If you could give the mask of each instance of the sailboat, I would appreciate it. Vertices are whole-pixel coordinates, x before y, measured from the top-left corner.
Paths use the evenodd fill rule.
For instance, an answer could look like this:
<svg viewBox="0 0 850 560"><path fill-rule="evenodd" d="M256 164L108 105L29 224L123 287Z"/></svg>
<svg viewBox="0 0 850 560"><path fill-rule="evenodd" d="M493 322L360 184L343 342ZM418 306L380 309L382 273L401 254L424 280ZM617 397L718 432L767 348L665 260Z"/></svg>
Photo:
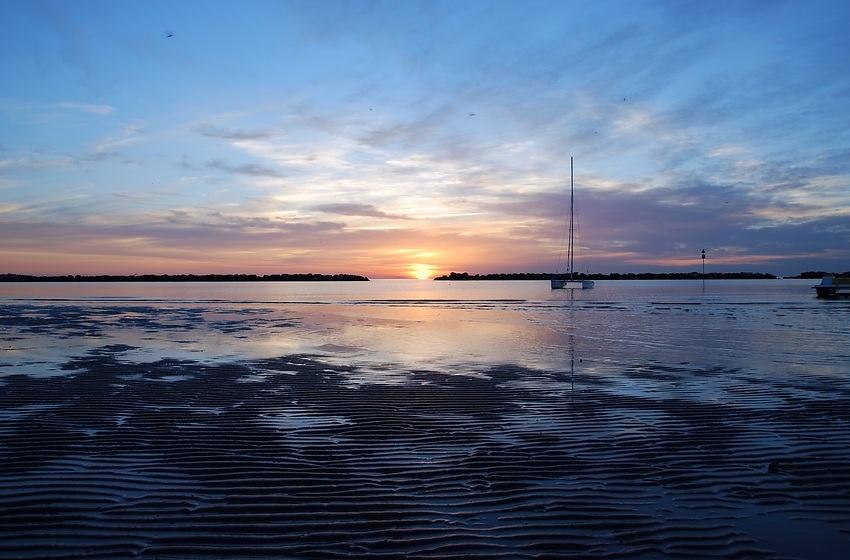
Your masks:
<svg viewBox="0 0 850 560"><path fill-rule="evenodd" d="M552 289L580 288L585 289L593 288L595 281L586 279L585 280L575 279L574 268L574 255L575 251L574 242L575 224L574 217L574 190L573 167L573 159L571 156L570 163L570 205L568 231L567 258L569 270L569 278L554 278L550 280Z"/></svg>

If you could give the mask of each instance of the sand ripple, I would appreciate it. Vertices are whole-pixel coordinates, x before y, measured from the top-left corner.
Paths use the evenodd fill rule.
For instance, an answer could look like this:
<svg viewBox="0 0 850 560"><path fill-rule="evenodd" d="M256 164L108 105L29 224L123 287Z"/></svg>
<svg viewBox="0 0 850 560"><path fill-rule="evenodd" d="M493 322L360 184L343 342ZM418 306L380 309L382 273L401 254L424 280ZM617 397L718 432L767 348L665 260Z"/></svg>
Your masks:
<svg viewBox="0 0 850 560"><path fill-rule="evenodd" d="M353 383L359 372L302 356L218 366L171 359L147 364L122 362L123 346L102 349L65 365L68 376L36 379L24 376L5 376L0 394L0 556L55 558L208 558L212 557L409 558L837 558L850 548L850 394L844 387L751 378L735 371L693 371L650 364L626 368L618 378L533 371L509 365L457 376L425 371L409 372L404 383ZM721 387L717 399L704 392Z"/></svg>

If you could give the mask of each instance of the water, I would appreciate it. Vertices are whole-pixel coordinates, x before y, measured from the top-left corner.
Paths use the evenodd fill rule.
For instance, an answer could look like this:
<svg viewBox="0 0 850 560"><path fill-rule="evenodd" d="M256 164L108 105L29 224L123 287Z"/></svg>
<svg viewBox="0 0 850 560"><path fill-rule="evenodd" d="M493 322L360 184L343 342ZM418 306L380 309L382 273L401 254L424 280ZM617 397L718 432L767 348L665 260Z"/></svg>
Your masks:
<svg viewBox="0 0 850 560"><path fill-rule="evenodd" d="M810 280L598 281L594 290L551 290L546 281L444 281L378 280L367 282L271 283L44 283L0 284L0 324L0 374L60 375L68 358L123 344L125 360L152 361L164 358L191 359L209 363L303 354L317 355L331 362L354 365L371 381L391 382L407 371L421 369L460 373L506 364L558 372L581 371L603 375L646 365L707 370L726 369L772 376L846 376L850 369L850 300L828 301L815 299Z"/></svg>
<svg viewBox="0 0 850 560"><path fill-rule="evenodd" d="M418 550L425 556L501 554L521 558L571 550L588 557L842 558L850 535L850 416L850 300L816 300L809 281L599 281L593 290L550 290L548 282L431 282L380 280L366 283L0 284L0 522L0 550L19 556L170 556L312 556L382 558Z"/></svg>

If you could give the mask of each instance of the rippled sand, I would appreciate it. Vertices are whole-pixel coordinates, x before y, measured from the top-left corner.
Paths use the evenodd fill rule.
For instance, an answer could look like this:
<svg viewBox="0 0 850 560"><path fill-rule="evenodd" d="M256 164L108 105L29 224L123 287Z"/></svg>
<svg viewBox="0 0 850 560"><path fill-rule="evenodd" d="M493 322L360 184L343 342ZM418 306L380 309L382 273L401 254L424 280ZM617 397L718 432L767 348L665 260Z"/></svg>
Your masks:
<svg viewBox="0 0 850 560"><path fill-rule="evenodd" d="M131 361L139 348L106 344L63 364L66 375L45 378L11 374L0 381L0 557L293 558L842 558L850 548L850 393L823 380L767 380L732 370L698 370L644 363L626 367L616 376L598 376L578 365L573 373L541 371L506 365L445 374L439 371L396 371L380 384L374 376L303 354L217 365L189 360Z"/></svg>

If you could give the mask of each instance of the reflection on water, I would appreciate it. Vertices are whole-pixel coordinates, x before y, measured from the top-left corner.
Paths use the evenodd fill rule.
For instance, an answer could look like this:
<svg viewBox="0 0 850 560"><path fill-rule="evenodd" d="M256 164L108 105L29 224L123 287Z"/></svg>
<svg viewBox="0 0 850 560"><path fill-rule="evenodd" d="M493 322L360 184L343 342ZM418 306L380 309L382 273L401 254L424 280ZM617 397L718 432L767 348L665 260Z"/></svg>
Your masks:
<svg viewBox="0 0 850 560"><path fill-rule="evenodd" d="M0 284L3 332L0 336L0 374L55 371L63 360L108 345L126 345L125 358L149 362L165 357L213 361L251 359L301 353L319 354L337 362L359 366L380 376L391 370L427 369L462 373L474 365L513 364L559 372L600 374L648 363L695 368L733 368L778 374L839 375L850 371L850 302L816 300L808 281L600 281L594 290L551 290L546 282L450 282L388 280L367 282L308 283L76 284Z"/></svg>

